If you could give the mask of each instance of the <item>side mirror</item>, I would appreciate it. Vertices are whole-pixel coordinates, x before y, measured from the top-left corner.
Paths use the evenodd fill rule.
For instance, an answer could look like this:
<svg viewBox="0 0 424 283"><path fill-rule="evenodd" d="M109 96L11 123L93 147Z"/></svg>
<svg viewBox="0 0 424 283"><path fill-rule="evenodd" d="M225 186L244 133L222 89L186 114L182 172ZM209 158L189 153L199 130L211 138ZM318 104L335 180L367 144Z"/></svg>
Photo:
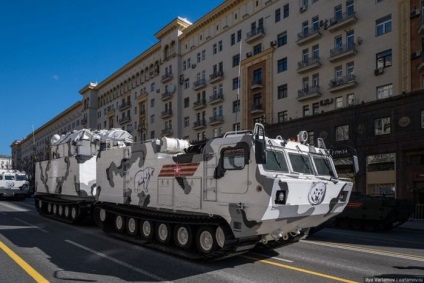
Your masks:
<svg viewBox="0 0 424 283"><path fill-rule="evenodd" d="M266 147L265 140L263 139L256 139L255 142L255 153L256 163L259 164L265 164L266 162Z"/></svg>
<svg viewBox="0 0 424 283"><path fill-rule="evenodd" d="M355 175L356 174L359 172L359 167L358 158L355 154L352 158L353 171Z"/></svg>

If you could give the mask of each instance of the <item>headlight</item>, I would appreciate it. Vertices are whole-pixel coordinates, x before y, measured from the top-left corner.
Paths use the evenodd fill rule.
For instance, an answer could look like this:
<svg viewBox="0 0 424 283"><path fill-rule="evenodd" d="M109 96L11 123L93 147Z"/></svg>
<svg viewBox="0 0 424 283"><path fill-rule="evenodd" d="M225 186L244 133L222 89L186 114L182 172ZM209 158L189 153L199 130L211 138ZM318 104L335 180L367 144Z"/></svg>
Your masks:
<svg viewBox="0 0 424 283"><path fill-rule="evenodd" d="M278 190L276 193L275 203L278 204L285 204L286 202L286 191L284 190Z"/></svg>

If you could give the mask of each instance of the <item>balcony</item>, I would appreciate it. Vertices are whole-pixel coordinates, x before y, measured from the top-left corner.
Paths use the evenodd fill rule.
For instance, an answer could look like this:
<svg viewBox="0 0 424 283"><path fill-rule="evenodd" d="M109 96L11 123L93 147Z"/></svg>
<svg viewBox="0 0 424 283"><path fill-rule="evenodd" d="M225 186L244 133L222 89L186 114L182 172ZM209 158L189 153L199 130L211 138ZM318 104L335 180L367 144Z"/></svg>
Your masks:
<svg viewBox="0 0 424 283"><path fill-rule="evenodd" d="M418 34L420 35L424 35L424 15L421 15L420 20L420 25L418 29Z"/></svg>
<svg viewBox="0 0 424 283"><path fill-rule="evenodd" d="M87 125L88 121L88 119L87 118L83 118L81 121L82 126L83 125Z"/></svg>
<svg viewBox="0 0 424 283"><path fill-rule="evenodd" d="M166 93L162 93L161 98L162 101L165 101L171 99L173 95L173 93L169 92L164 92Z"/></svg>
<svg viewBox="0 0 424 283"><path fill-rule="evenodd" d="M119 105L119 111L123 111L131 107L131 103L129 100L128 102L124 102L120 104L122 105Z"/></svg>
<svg viewBox="0 0 424 283"><path fill-rule="evenodd" d="M264 112L263 105L261 104L254 104L251 111L251 114L263 113Z"/></svg>
<svg viewBox="0 0 424 283"><path fill-rule="evenodd" d="M310 28L308 28L298 34L298 38L296 42L298 45L302 45L312 41L320 38L322 35L319 29L320 28L316 28L312 27Z"/></svg>
<svg viewBox="0 0 424 283"><path fill-rule="evenodd" d="M320 90L319 86L315 86L313 87L309 87L298 90L298 95L297 100L300 101L306 100L312 98L319 97L323 94L320 91Z"/></svg>
<svg viewBox="0 0 424 283"><path fill-rule="evenodd" d="M193 123L193 130L198 130L203 129L207 127L206 122L206 120L204 119L200 119L194 122Z"/></svg>
<svg viewBox="0 0 424 283"><path fill-rule="evenodd" d="M349 25L357 22L356 12L355 11L347 13L343 13L342 15L336 16L330 19L329 24L327 28L328 31L333 32L334 32L343 28Z"/></svg>
<svg viewBox="0 0 424 283"><path fill-rule="evenodd" d="M193 103L193 110L197 110L202 109L206 107L206 100L204 99L199 99Z"/></svg>
<svg viewBox="0 0 424 283"><path fill-rule="evenodd" d="M298 66L297 71L298 73L302 73L321 67L321 61L319 57L315 57L313 58L309 58L309 59L298 62Z"/></svg>
<svg viewBox="0 0 424 283"><path fill-rule="evenodd" d="M264 37L265 36L265 32L263 27L262 26L253 29L246 34L246 43L251 43L255 41Z"/></svg>
<svg viewBox="0 0 424 283"><path fill-rule="evenodd" d="M215 115L211 117L210 118L209 125L213 126L214 125L222 124L224 122L224 118L222 114L220 115Z"/></svg>
<svg viewBox="0 0 424 283"><path fill-rule="evenodd" d="M358 83L357 84L356 76L352 74L350 74L346 76L342 76L335 79L331 80L329 85L330 85L329 91L331 92L335 92L351 88L356 87Z"/></svg>
<svg viewBox="0 0 424 283"><path fill-rule="evenodd" d="M204 78L200 78L202 79L199 79L193 83L193 90L198 90L203 88L206 87L206 79Z"/></svg>
<svg viewBox="0 0 424 283"><path fill-rule="evenodd" d="M128 115L123 117L117 122L121 125L127 123L131 121L131 117Z"/></svg>
<svg viewBox="0 0 424 283"><path fill-rule="evenodd" d="M263 87L263 83L262 80L254 80L251 85L251 90L252 90L256 89L261 88Z"/></svg>
<svg viewBox="0 0 424 283"><path fill-rule="evenodd" d="M335 62L342 59L353 56L357 54L357 50L355 45L354 43L350 43L350 44L340 46L330 50L330 57L327 59L331 62Z"/></svg>
<svg viewBox="0 0 424 283"><path fill-rule="evenodd" d="M223 93L221 92L213 94L209 98L209 104L214 105L212 104L216 104L222 102L223 102L224 98Z"/></svg>
<svg viewBox="0 0 424 283"><path fill-rule="evenodd" d="M224 78L223 71L220 70L220 71L215 72L209 76L210 78L210 83L214 83L219 81L223 79Z"/></svg>
<svg viewBox="0 0 424 283"><path fill-rule="evenodd" d="M171 128L166 128L161 131L163 137L164 136L169 136L173 134L173 129Z"/></svg>
<svg viewBox="0 0 424 283"><path fill-rule="evenodd" d="M171 73L164 73L166 74L162 75L161 80L162 83L165 83L171 81L173 78L173 74Z"/></svg>
<svg viewBox="0 0 424 283"><path fill-rule="evenodd" d="M166 109L166 110L161 112L161 118L164 119L172 117L173 113L172 114L172 109Z"/></svg>
<svg viewBox="0 0 424 283"><path fill-rule="evenodd" d="M114 106L108 106L106 111L108 116L113 115L114 115L115 111L115 110Z"/></svg>

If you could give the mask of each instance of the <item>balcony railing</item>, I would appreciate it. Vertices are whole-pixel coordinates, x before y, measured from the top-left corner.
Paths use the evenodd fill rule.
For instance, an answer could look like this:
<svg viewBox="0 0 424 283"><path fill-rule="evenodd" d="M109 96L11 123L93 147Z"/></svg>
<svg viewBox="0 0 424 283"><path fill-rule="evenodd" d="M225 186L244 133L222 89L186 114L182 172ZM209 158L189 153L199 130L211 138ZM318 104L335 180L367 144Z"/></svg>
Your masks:
<svg viewBox="0 0 424 283"><path fill-rule="evenodd" d="M169 73L164 73L166 74L162 75L161 82L164 83L165 83L173 79L173 74L171 72L167 72Z"/></svg>
<svg viewBox="0 0 424 283"><path fill-rule="evenodd" d="M131 117L128 115L123 117L117 122L121 125L127 123L131 121Z"/></svg>
<svg viewBox="0 0 424 283"><path fill-rule="evenodd" d="M312 58L308 58L307 60L303 60L299 62L298 63L298 67L297 71L298 73L302 73L319 67L321 66L321 61L319 57L316 57Z"/></svg>
<svg viewBox="0 0 424 283"><path fill-rule="evenodd" d="M251 111L251 114L260 113L264 112L263 105L261 104L254 104Z"/></svg>
<svg viewBox="0 0 424 283"><path fill-rule="evenodd" d="M334 48L330 50L330 56L328 60L331 62L334 62L341 59L352 56L357 54L357 51L356 46L354 43L350 43L348 44L342 45Z"/></svg>
<svg viewBox="0 0 424 283"><path fill-rule="evenodd" d="M246 43L250 43L255 41L256 40L264 37L265 35L264 27L262 26L253 29L246 34Z"/></svg>
<svg viewBox="0 0 424 283"><path fill-rule="evenodd" d="M206 79L204 78L200 78L202 79L199 79L193 83L193 90L198 90L203 88L206 87Z"/></svg>
<svg viewBox="0 0 424 283"><path fill-rule="evenodd" d="M193 104L193 109L196 110L201 109L205 107L206 107L206 100L204 99L200 99L196 101Z"/></svg>
<svg viewBox="0 0 424 283"><path fill-rule="evenodd" d="M166 118L172 117L172 109L166 109L166 110L161 112L161 118L165 119Z"/></svg>
<svg viewBox="0 0 424 283"><path fill-rule="evenodd" d="M320 38L322 35L319 29L319 27L313 27L309 28L308 26L308 28L299 33L298 34L298 38L296 42L298 45L302 45L316 39Z"/></svg>
<svg viewBox="0 0 424 283"><path fill-rule="evenodd" d="M212 83L222 80L224 77L223 71L220 70L220 71L215 72L209 76L210 78L210 82Z"/></svg>
<svg viewBox="0 0 424 283"><path fill-rule="evenodd" d="M341 76L330 81L329 87L330 85L329 91L332 92L336 92L340 90L348 89L349 88L355 87L357 86L357 82L356 77L354 74L350 74L346 76Z"/></svg>
<svg viewBox="0 0 424 283"><path fill-rule="evenodd" d="M131 106L131 102L129 100L128 102L124 102L119 105L119 110L122 111L127 109Z"/></svg>
<svg viewBox="0 0 424 283"><path fill-rule="evenodd" d="M166 128L162 130L162 136L168 136L173 134L173 129L171 128Z"/></svg>
<svg viewBox="0 0 424 283"><path fill-rule="evenodd" d="M340 15L334 17L330 19L329 24L327 28L330 32L333 32L338 30L346 26L357 22L356 11L351 11L353 12L347 12Z"/></svg>
<svg viewBox="0 0 424 283"><path fill-rule="evenodd" d="M307 99L321 96L322 94L319 86L312 86L314 87L309 87L298 90L298 95L297 99L298 101L302 101Z"/></svg>
<svg viewBox="0 0 424 283"><path fill-rule="evenodd" d="M224 96L222 92L221 92L213 94L209 98L209 104L215 104L223 101L224 100Z"/></svg>
<svg viewBox="0 0 424 283"><path fill-rule="evenodd" d="M193 129L196 130L202 129L206 127L207 126L206 124L206 120L204 119L200 119L198 120L193 122Z"/></svg>
<svg viewBox="0 0 424 283"><path fill-rule="evenodd" d="M224 122L224 118L223 115L215 115L211 117L210 118L209 124L212 125L220 124Z"/></svg>
<svg viewBox="0 0 424 283"><path fill-rule="evenodd" d="M264 87L263 86L263 84L262 80L254 80L251 85L251 89L255 89Z"/></svg>
<svg viewBox="0 0 424 283"><path fill-rule="evenodd" d="M172 98L173 94L174 93L168 92L164 92L166 93L162 93L161 98L162 101L165 101Z"/></svg>

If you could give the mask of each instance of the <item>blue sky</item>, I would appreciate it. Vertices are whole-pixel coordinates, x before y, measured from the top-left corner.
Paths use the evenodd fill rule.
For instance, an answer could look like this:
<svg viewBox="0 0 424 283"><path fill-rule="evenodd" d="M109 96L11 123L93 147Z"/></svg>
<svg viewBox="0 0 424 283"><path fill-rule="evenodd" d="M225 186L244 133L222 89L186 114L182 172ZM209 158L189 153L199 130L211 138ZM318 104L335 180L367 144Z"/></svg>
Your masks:
<svg viewBox="0 0 424 283"><path fill-rule="evenodd" d="M100 82L157 42L154 34L178 16L185 18L194 23L225 0L165 0L159 1L127 0L19 0L17 1L1 1L0 8L0 81L2 126L0 130L0 155L11 155L11 145L13 141L23 139L36 129L82 98L78 91L90 82Z"/></svg>

